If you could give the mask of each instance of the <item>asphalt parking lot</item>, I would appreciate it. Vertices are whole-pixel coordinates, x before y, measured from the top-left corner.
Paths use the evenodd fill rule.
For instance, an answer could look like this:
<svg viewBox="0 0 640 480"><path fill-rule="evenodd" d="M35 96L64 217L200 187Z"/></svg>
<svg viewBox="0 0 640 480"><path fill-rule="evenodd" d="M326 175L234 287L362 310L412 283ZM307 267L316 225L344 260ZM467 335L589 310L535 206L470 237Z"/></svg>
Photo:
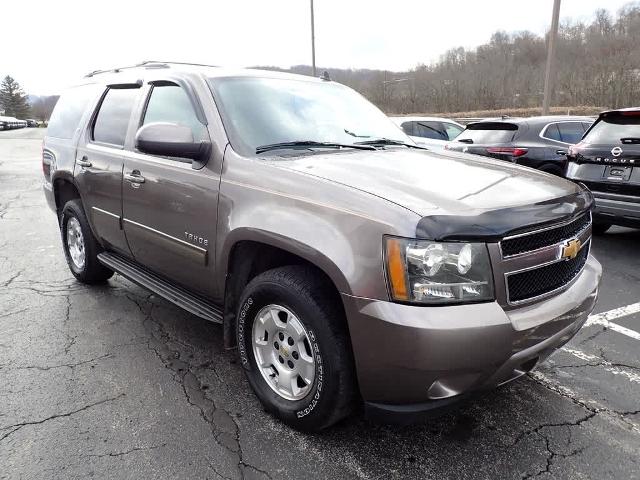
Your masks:
<svg viewBox="0 0 640 480"><path fill-rule="evenodd" d="M640 478L640 231L618 228L594 240L593 250L605 269L597 313L572 341L535 372L500 389L477 398L438 419L409 427L377 425L357 416L320 435L305 435L288 429L264 413L249 388L233 352L222 350L222 329L183 311L117 275L104 286L90 288L76 282L65 264L54 214L47 209L41 189L41 128L0 132L0 478L7 478L211 478L359 478L363 479L442 478Z"/></svg>

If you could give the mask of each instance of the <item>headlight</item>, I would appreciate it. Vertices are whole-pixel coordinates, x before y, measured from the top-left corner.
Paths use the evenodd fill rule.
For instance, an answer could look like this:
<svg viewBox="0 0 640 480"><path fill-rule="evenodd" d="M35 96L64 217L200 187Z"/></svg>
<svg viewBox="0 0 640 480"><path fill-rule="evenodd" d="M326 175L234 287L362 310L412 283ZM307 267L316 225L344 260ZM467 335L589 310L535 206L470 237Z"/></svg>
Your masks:
<svg viewBox="0 0 640 480"><path fill-rule="evenodd" d="M399 301L428 304L446 304L485 301L494 299L492 271L486 245L482 243L450 242L437 242L426 240L417 240L389 237L385 237L386 266L390 292L394 300Z"/></svg>

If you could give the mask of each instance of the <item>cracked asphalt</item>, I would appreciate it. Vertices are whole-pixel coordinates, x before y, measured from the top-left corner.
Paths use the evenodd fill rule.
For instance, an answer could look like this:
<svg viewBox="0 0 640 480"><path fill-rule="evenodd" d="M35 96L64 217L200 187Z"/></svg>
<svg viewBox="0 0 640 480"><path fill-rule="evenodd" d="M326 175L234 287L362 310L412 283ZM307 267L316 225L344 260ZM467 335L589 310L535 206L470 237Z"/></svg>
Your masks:
<svg viewBox="0 0 640 480"><path fill-rule="evenodd" d="M358 415L319 436L294 432L266 415L251 392L233 353L222 349L222 329L181 310L117 275L102 287L86 287L76 282L66 267L54 215L47 209L41 189L40 153L43 130L29 129L0 133L0 479L144 478L219 479L360 478L364 479L437 478L478 479L482 478L627 479L640 477L640 341L600 325L586 326L571 342L531 375L470 401L442 417L419 425L400 427L372 424ZM604 265L604 281L596 312L604 312L640 301L640 232L619 228L594 241L594 252ZM640 331L640 313L613 320L628 329Z"/></svg>

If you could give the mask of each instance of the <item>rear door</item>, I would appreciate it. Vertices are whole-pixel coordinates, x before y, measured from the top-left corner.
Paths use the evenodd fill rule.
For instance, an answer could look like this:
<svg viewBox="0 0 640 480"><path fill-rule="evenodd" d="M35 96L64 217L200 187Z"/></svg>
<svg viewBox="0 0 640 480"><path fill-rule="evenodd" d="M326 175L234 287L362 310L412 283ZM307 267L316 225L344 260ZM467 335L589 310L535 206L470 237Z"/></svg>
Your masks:
<svg viewBox="0 0 640 480"><path fill-rule="evenodd" d="M122 184L123 152L127 131L134 108L139 100L140 85L136 84L110 85L105 91L86 129L83 133L76 152L75 177L81 193L85 210L90 219L95 235L109 248L126 255L130 255L122 227Z"/></svg>
<svg viewBox="0 0 640 480"><path fill-rule="evenodd" d="M124 154L123 218L126 237L134 257L138 262L150 269L193 291L208 295L214 293L213 276L218 193L220 176L212 167L211 162L196 170L189 159L149 155L136 150L133 140ZM209 140L209 135L199 101L185 83L179 84L169 80L155 81L145 87L145 103L137 119L137 126L158 122L176 123L191 128L194 139Z"/></svg>

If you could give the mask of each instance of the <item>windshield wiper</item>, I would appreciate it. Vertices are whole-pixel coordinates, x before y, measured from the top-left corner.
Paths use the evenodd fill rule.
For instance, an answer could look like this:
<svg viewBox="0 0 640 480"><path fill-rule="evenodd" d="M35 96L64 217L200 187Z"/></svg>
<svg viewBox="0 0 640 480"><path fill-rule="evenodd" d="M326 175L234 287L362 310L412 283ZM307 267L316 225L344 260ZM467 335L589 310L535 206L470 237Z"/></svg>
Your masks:
<svg viewBox="0 0 640 480"><path fill-rule="evenodd" d="M623 144L640 144L640 138L638 137L626 137L620 139Z"/></svg>
<svg viewBox="0 0 640 480"><path fill-rule="evenodd" d="M393 146L407 146L405 147L427 150L429 149L415 144L406 143L400 140L395 140L382 137L364 141L355 142L356 145L367 146L384 146L388 145Z"/></svg>
<svg viewBox="0 0 640 480"><path fill-rule="evenodd" d="M337 149L344 148L349 148L365 150L375 150L373 146L354 144L347 144L331 142L324 142L308 140L297 141L283 142L258 146L256 149L256 154L258 154L273 150L290 148L294 149L313 148L333 148Z"/></svg>

